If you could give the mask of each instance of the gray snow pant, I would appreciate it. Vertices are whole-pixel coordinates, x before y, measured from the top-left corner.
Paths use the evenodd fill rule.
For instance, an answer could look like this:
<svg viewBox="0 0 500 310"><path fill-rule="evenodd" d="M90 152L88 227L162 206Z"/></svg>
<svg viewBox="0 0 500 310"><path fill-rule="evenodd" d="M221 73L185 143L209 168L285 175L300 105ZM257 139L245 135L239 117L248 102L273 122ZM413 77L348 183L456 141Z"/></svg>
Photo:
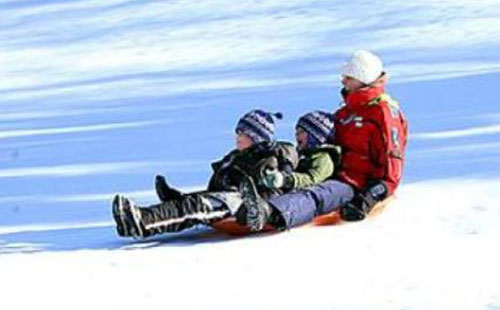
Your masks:
<svg viewBox="0 0 500 310"><path fill-rule="evenodd" d="M277 210L278 210L284 222L285 227L277 227L280 228L289 228L298 226L310 222L316 216L328 213L337 209L354 197L354 189L348 184L335 180L329 180L317 185L303 189L290 192L283 195L272 198L267 202Z"/></svg>

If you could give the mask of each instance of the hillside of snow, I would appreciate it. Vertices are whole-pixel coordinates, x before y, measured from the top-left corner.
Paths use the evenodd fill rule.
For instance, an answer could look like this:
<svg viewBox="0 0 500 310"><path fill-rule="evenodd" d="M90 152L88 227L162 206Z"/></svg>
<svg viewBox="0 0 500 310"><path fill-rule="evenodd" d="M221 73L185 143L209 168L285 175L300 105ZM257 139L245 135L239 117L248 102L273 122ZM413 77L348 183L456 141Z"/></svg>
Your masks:
<svg viewBox="0 0 500 310"><path fill-rule="evenodd" d="M495 245L500 235L500 110L496 93L500 79L500 10L498 1L432 0L375 2L359 0L349 2L319 0L227 1L156 1L94 0L60 1L0 0L0 276L0 308L7 309L171 308L176 309L500 309L500 256ZM234 129L237 119L253 107L282 112L285 118L277 123L277 138L292 141L296 119L314 109L335 110L339 103L339 66L357 48L371 49L382 57L390 77L389 92L401 103L410 123L410 137L404 179L394 202L379 216L360 223L318 228L304 227L277 234L258 235L247 238L229 238L202 226L181 234L166 235L139 242L116 237L109 206L114 193L129 194L142 204L156 202L152 186L155 173L165 174L170 183L186 191L202 188L210 175L210 163L234 147Z"/></svg>

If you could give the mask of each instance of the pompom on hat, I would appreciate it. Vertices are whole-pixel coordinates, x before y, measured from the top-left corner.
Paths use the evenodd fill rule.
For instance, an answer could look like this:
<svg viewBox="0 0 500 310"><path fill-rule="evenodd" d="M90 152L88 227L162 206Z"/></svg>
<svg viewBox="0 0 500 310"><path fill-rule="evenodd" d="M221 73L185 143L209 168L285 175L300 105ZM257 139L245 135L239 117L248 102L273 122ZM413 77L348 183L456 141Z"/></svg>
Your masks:
<svg viewBox="0 0 500 310"><path fill-rule="evenodd" d="M384 71L383 64L381 60L378 56L371 52L366 50L356 50L351 56L348 62L344 64L341 68L341 75L353 78L367 85L368 85L374 82L381 76Z"/></svg>
<svg viewBox="0 0 500 310"><path fill-rule="evenodd" d="M277 119L282 119L282 113L270 113L262 110L253 110L247 113L239 120L235 129L236 133L242 133L246 135L255 143L274 140L275 126L273 117Z"/></svg>

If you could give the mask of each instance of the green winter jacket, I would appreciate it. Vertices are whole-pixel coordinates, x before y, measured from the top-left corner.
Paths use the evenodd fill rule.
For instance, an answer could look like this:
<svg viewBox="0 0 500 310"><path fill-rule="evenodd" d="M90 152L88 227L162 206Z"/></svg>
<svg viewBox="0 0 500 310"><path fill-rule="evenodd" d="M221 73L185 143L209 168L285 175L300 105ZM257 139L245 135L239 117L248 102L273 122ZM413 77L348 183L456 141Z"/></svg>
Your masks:
<svg viewBox="0 0 500 310"><path fill-rule="evenodd" d="M332 145L322 145L320 147L302 152L296 171L290 174L285 177L285 189L289 190L303 188L318 184L326 180L332 176L334 172L336 164L340 161L339 159L340 149Z"/></svg>

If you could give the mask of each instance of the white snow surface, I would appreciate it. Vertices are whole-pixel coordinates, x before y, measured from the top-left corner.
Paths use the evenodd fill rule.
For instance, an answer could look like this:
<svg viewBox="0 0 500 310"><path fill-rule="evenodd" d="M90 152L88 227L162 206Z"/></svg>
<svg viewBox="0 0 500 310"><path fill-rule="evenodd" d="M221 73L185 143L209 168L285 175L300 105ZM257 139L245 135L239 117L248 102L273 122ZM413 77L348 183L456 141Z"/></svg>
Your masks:
<svg viewBox="0 0 500 310"><path fill-rule="evenodd" d="M72 250L64 250L65 240L61 244L25 243L0 243L0 253L17 253L0 257L2 280L2 304L4 309L28 309L48 305L52 309L131 309L156 307L178 309L456 309L497 309L500 305L500 271L498 267L500 256L495 245L500 235L500 211L497 203L500 199L500 180L444 180L403 185L395 201L381 214L365 222L325 227L304 227L277 234L240 238L225 237L212 231L194 230L186 236L166 237L140 242L125 241L114 238L111 223L90 223L86 225L66 227L19 227L17 232L58 234L67 229L62 238L75 240Z"/></svg>
<svg viewBox="0 0 500 310"><path fill-rule="evenodd" d="M497 94L500 77L500 0L446 0L386 1L282 0L264 1L236 0L177 1L83 0L0 0L0 309L396 309L400 310L427 309L500 310L500 256L496 245L500 237L500 111ZM285 118L276 124L276 138L293 141L295 121L304 113L319 109L333 111L339 104L339 66L355 48L371 49L382 57L390 78L389 93L400 102L411 125L403 183L395 199L380 216L362 222L330 227L303 227L281 233L232 238L200 226L181 234L165 235L141 242L116 236L109 205L114 193L126 193L143 205L156 201L151 182L155 174L165 174L170 183L187 192L203 188L211 172L209 163L234 147L234 125L240 116L254 108L283 112Z"/></svg>

